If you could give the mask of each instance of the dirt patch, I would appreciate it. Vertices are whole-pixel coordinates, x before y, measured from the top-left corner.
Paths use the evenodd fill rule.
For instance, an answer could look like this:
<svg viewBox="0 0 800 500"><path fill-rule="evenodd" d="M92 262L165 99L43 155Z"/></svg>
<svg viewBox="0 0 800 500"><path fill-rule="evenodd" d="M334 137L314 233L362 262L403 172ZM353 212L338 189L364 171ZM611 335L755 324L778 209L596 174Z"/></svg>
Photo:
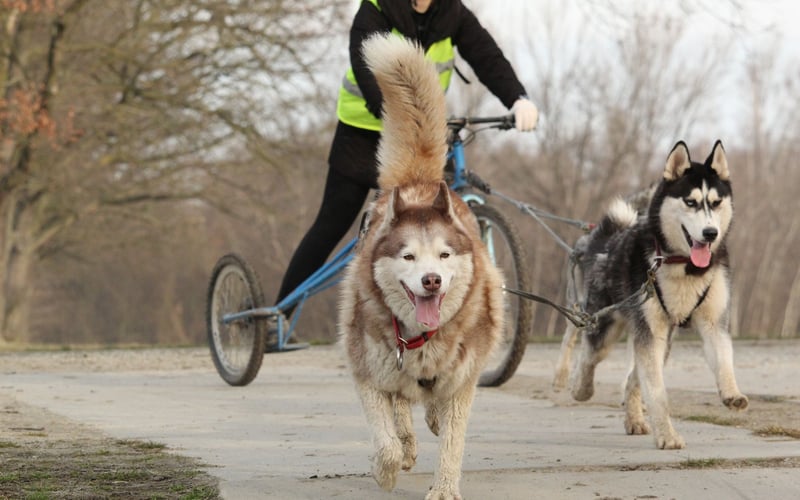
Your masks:
<svg viewBox="0 0 800 500"><path fill-rule="evenodd" d="M0 499L39 498L220 499L218 479L207 473L205 465L193 459L181 456L157 442L112 439L94 429L39 408L18 402L10 392L0 391ZM0 373L56 371L82 371L159 370L190 369L206 365L210 362L206 351L194 349L151 350L61 351L0 353Z"/></svg>
<svg viewBox="0 0 800 500"><path fill-rule="evenodd" d="M192 459L176 455L160 443L111 439L88 427L67 420L42 409L23 404L0 394L0 498L44 498L213 499L220 498L217 479L205 472L203 465Z"/></svg>

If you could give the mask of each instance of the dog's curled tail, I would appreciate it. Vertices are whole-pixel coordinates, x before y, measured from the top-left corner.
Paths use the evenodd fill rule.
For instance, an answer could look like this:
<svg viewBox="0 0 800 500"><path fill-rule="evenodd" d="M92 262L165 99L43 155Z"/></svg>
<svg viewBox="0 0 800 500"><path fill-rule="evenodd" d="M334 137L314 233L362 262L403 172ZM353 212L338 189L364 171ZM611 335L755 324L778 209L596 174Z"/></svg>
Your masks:
<svg viewBox="0 0 800 500"><path fill-rule="evenodd" d="M420 46L404 38L390 34L377 34L365 41L362 48L366 62L376 79L383 96L382 112L383 130L377 154L379 174L378 185L383 190L390 190L396 187L419 183L438 182L442 180L447 151L446 101L435 65L425 59L423 50Z"/></svg>
<svg viewBox="0 0 800 500"><path fill-rule="evenodd" d="M614 225L621 229L632 226L636 223L638 216L637 212L632 205L621 198L617 198L610 204L607 216Z"/></svg>

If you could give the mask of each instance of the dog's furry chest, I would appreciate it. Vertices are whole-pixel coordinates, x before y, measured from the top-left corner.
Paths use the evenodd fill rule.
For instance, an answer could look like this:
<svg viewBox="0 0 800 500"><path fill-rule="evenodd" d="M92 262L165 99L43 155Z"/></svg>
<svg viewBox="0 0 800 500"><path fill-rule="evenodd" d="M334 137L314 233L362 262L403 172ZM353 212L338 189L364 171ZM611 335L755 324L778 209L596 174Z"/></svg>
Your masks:
<svg viewBox="0 0 800 500"><path fill-rule="evenodd" d="M720 293L717 289L722 270L717 268L712 269L701 275L692 275L685 272L682 266L663 266L657 271L656 290L656 295L653 299L659 304L663 312L668 318L670 323L677 325L683 325L699 310L716 317L725 306L725 304L720 304L720 298L727 302L727 297L722 298Z"/></svg>
<svg viewBox="0 0 800 500"><path fill-rule="evenodd" d="M396 348L390 348L385 342L375 342L370 338L368 348L371 352L367 357L370 362L369 370L373 384L380 389L389 392L399 393L413 401L418 401L433 393L441 394L442 391L460 387L461 383L468 376L463 365L458 363L458 351L450 348L447 342L431 340L422 347L411 350L405 350L402 355L402 367L398 369Z"/></svg>

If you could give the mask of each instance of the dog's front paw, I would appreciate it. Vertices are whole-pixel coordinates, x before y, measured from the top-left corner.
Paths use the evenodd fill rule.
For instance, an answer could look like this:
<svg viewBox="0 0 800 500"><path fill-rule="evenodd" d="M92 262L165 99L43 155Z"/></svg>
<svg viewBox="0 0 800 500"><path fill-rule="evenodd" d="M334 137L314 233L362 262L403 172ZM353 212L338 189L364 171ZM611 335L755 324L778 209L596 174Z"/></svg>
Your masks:
<svg viewBox="0 0 800 500"><path fill-rule="evenodd" d="M428 493L425 497L425 500L461 500L462 498L458 489L459 488L441 488L433 487Z"/></svg>
<svg viewBox="0 0 800 500"><path fill-rule="evenodd" d="M651 433L650 427L644 419L640 417L633 417L626 415L624 424L627 435L645 435Z"/></svg>
<svg viewBox="0 0 800 500"><path fill-rule="evenodd" d="M744 410L748 407L749 403L747 396L741 394L737 394L729 397L723 397L722 401L725 406L730 409L739 411Z"/></svg>
<svg viewBox="0 0 800 500"><path fill-rule="evenodd" d="M573 385L571 393L573 398L577 401L587 401L592 398L594 391L594 387L593 382L585 383L581 382Z"/></svg>
<svg viewBox="0 0 800 500"><path fill-rule="evenodd" d="M569 378L569 368L559 368L556 372L552 383L552 387L555 392L559 392L567 387L568 382Z"/></svg>
<svg viewBox="0 0 800 500"><path fill-rule="evenodd" d="M379 447L373 460L372 473L375 480L380 487L387 491L391 491L395 486L398 474L401 468L403 461L403 450L399 440L394 440L389 444Z"/></svg>
<svg viewBox="0 0 800 500"><path fill-rule="evenodd" d="M403 452L403 459L401 465L402 470L407 471L411 469L415 465L417 456L417 443L414 436L410 435L401 439Z"/></svg>
<svg viewBox="0 0 800 500"><path fill-rule="evenodd" d="M657 436L656 441L656 446L660 449L681 449L685 448L685 443L683 439L680 435L673 431L672 433L664 434L666 435Z"/></svg>
<svg viewBox="0 0 800 500"><path fill-rule="evenodd" d="M571 381L571 393L574 400L581 401L587 401L593 396L594 390L594 366L588 367L579 365L578 368L573 375Z"/></svg>

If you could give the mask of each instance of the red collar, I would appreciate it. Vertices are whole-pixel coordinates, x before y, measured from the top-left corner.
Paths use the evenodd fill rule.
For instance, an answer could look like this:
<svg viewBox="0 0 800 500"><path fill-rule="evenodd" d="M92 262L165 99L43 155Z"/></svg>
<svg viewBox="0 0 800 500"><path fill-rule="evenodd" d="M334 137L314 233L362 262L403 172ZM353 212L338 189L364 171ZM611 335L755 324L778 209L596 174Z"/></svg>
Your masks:
<svg viewBox="0 0 800 500"><path fill-rule="evenodd" d="M665 264L687 264L691 263L691 259L685 256L679 255L662 256L660 245L657 239L654 239L655 249L656 254L655 259L656 260L655 265L659 267L662 263Z"/></svg>
<svg viewBox="0 0 800 500"><path fill-rule="evenodd" d="M407 340L401 336L399 324L397 318L393 314L392 321L396 338L397 348L400 354L406 349L412 350L419 348L438 332L438 329L426 332Z"/></svg>

